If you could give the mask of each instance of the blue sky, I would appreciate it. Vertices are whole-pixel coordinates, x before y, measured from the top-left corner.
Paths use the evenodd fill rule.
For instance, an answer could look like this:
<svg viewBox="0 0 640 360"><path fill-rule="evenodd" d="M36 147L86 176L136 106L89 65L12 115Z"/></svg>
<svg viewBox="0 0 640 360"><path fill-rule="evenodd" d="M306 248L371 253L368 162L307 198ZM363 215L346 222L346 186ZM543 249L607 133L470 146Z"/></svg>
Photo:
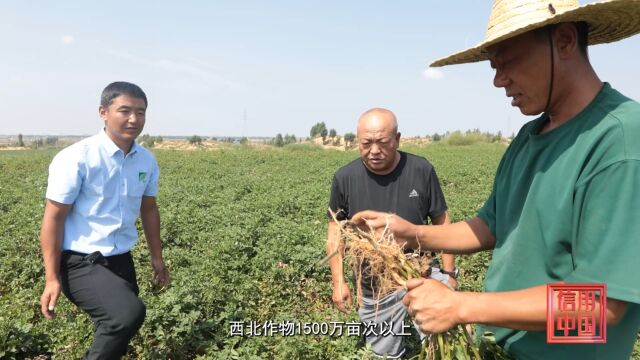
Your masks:
<svg viewBox="0 0 640 360"><path fill-rule="evenodd" d="M120 1L98 2L76 1L17 1L0 3L0 134L72 135L93 134L102 126L97 114L100 91L111 81L122 80L138 83L148 95L149 107L145 132L156 135L269 136L284 132L307 137L311 126L320 120L341 133L353 131L359 114L371 107L387 107L398 115L400 131L406 136L475 128L485 131L513 133L528 119L512 108L502 89L492 87L493 73L487 62L439 68L434 76L424 76L428 63L435 59L472 46L483 39L492 1L469 0L465 1L428 0L416 1L236 1ZM590 48L591 60L600 77L633 99L640 99L640 35L620 42Z"/></svg>

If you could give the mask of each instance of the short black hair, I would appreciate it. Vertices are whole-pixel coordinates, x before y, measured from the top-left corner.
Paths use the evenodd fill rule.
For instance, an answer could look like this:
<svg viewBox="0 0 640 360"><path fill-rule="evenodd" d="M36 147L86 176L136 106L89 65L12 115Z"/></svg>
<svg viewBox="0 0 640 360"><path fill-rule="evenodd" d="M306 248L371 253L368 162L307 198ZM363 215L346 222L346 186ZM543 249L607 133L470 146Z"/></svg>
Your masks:
<svg viewBox="0 0 640 360"><path fill-rule="evenodd" d="M126 95L131 97L140 99L144 100L145 104L145 109L148 105L147 98L143 90L138 86L132 83L120 81L114 82L106 86L101 95L101 100L100 105L108 109L114 99L121 95Z"/></svg>

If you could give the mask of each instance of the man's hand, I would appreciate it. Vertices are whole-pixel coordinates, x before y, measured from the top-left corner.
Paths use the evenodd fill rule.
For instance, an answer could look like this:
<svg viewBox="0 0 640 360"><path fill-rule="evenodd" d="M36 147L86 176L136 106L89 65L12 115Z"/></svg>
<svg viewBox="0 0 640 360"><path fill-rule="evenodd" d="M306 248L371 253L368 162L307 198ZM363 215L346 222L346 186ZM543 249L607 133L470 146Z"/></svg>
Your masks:
<svg viewBox="0 0 640 360"><path fill-rule="evenodd" d="M346 314L350 314L349 313L352 303L351 291L345 282L339 282L338 284L334 284L333 288L332 301L335 306L342 312Z"/></svg>
<svg viewBox="0 0 640 360"><path fill-rule="evenodd" d="M417 239L417 226L405 220L397 215L388 213L367 210L356 213L351 220L357 225L366 230L373 229L379 237L385 229L393 233L396 241L402 244L406 243L411 248L416 248L418 244Z"/></svg>
<svg viewBox="0 0 640 360"><path fill-rule="evenodd" d="M42 314L48 319L52 319L56 317L55 310L56 303L58 298L61 291L61 286L58 280L54 281L47 281L43 292L40 299L41 309Z"/></svg>
<svg viewBox="0 0 640 360"><path fill-rule="evenodd" d="M162 288L168 285L170 279L169 272L164 263L163 259L153 259L152 262L153 273L153 277L152 281L154 285Z"/></svg>
<svg viewBox="0 0 640 360"><path fill-rule="evenodd" d="M408 292L403 299L404 306L407 306L409 313L423 333L440 333L448 330L460 323L458 313L461 302L457 292L450 289L445 285L434 279L411 279L406 283Z"/></svg>

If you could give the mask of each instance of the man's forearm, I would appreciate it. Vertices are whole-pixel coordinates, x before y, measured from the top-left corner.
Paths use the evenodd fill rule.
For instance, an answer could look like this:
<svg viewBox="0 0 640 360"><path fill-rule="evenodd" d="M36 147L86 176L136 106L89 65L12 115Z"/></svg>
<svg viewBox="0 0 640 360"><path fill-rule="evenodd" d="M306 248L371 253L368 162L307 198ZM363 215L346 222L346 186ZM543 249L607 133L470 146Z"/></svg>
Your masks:
<svg viewBox="0 0 640 360"><path fill-rule="evenodd" d="M328 263L331 273L332 281L335 285L343 282L345 282L344 273L343 260L343 256L339 253L329 259Z"/></svg>
<svg viewBox="0 0 640 360"><path fill-rule="evenodd" d="M162 246L160 236L160 216L158 208L154 203L154 206L150 206L141 212L141 218L146 240L149 248L151 259L162 259Z"/></svg>
<svg viewBox="0 0 640 360"><path fill-rule="evenodd" d="M468 292L460 292L463 305L459 308L460 323L474 323L504 327L520 330L545 330L547 309L546 285L510 292L488 292L484 293Z"/></svg>
<svg viewBox="0 0 640 360"><path fill-rule="evenodd" d="M448 272L450 272L454 271L455 267L455 256L451 254L446 253L442 253L442 269Z"/></svg>
<svg viewBox="0 0 640 360"><path fill-rule="evenodd" d="M66 212L58 212L56 208L51 204L47 202L45 209L40 235L40 242L45 270L45 281L58 281L60 269L61 247L62 241L64 234L64 221L66 217Z"/></svg>
<svg viewBox="0 0 640 360"><path fill-rule="evenodd" d="M441 256L442 256L442 269L448 272L454 271L455 267L455 255L443 252ZM441 215L432 217L430 222L434 225L447 225L451 224L451 221L447 211L444 211Z"/></svg>
<svg viewBox="0 0 640 360"><path fill-rule="evenodd" d="M334 284L345 281L343 263L345 247L343 242L340 241L338 230L338 224L332 221L328 224L326 251L328 256L332 256L328 259L328 264L331 272L332 280Z"/></svg>
<svg viewBox="0 0 640 360"><path fill-rule="evenodd" d="M419 241L421 248L437 251L442 251L452 254L461 254L472 253L483 250L492 249L495 245L495 240L487 226L482 220L476 217L469 220L441 226L416 225L415 237L415 241Z"/></svg>
<svg viewBox="0 0 640 360"><path fill-rule="evenodd" d="M520 330L541 331L546 330L547 322L547 285L542 285L516 291L479 293L465 292L460 293L462 304L459 309L459 315L460 323L476 323ZM605 311L608 323L614 324L618 323L624 314L627 306L625 302L614 299L608 299ZM597 302L594 312L599 312L599 302ZM560 314L557 308L554 314Z"/></svg>
<svg viewBox="0 0 640 360"><path fill-rule="evenodd" d="M60 269L61 247L61 239L63 235L63 226L61 226L59 230L57 225L45 221L42 227L40 237L40 242L45 270L45 281L58 281Z"/></svg>
<svg viewBox="0 0 640 360"><path fill-rule="evenodd" d="M65 220L72 205L59 203L55 202L51 200L47 200L45 207L40 235L40 242L45 270L45 287L40 298L41 311L44 316L49 319L55 318L55 306L61 290L60 278L61 246L63 240Z"/></svg>

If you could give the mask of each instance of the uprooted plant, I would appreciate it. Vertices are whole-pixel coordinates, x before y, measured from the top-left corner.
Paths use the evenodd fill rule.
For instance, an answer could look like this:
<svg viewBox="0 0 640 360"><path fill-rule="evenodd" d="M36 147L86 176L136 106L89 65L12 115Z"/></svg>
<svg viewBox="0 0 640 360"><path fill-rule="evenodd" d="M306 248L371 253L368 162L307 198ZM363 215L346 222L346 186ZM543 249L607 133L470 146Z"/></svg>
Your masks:
<svg viewBox="0 0 640 360"><path fill-rule="evenodd" d="M398 290L406 289L406 282L411 279L430 276L432 256L421 254L420 248L407 253L404 247L396 242L392 233L386 227L379 236L370 227L366 232L349 220L338 221L335 214L329 210L334 220L338 225L338 240L344 243L345 256L356 275L357 300L361 305L362 297L362 278L371 282L375 297L379 299ZM478 348L463 326L459 325L443 333L435 334L429 334L424 338L421 351L417 358L422 359L481 359ZM336 250L321 262L325 262L340 251L340 246L337 246Z"/></svg>

